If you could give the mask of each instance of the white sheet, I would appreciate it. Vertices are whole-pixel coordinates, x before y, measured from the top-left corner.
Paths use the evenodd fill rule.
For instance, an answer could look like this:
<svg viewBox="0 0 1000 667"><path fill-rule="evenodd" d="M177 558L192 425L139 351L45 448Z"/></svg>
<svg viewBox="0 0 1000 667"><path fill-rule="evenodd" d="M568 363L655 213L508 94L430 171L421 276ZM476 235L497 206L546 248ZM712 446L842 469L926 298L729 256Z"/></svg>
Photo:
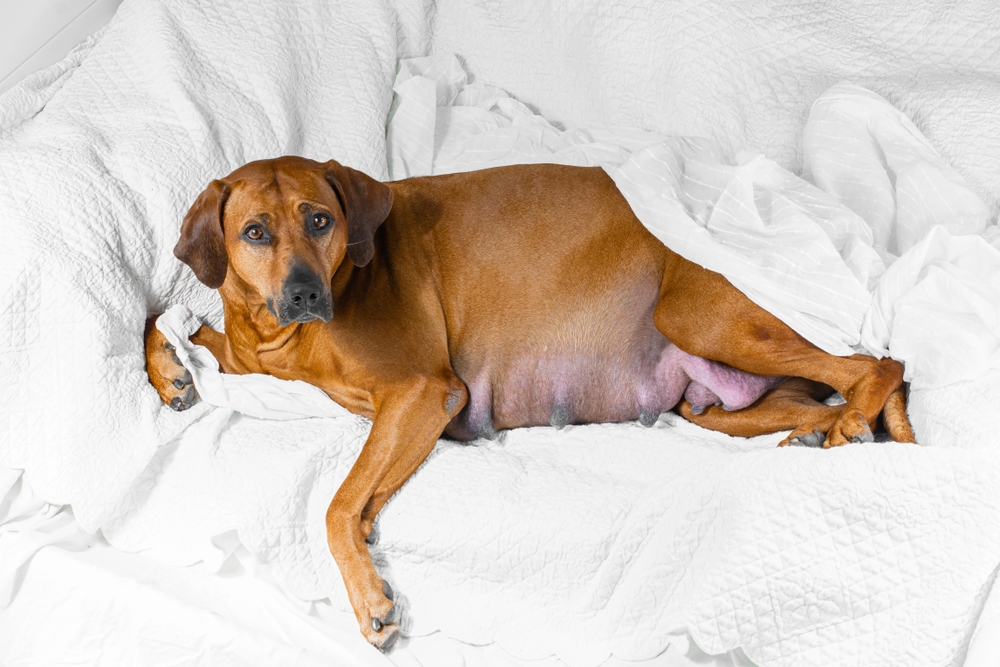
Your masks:
<svg viewBox="0 0 1000 667"><path fill-rule="evenodd" d="M634 0L624 3L602 0L508 0L502 3L436 0L430 53L457 53L476 82L498 85L562 128L633 127L679 136L712 138L733 155L742 150L760 151L783 167L799 172L803 164L803 133L811 105L822 93L843 80L862 85L888 99L915 123L995 215L1000 211L1000 129L993 120L1000 93L1000 6L990 0L916 0L859 4L851 0L765 0L750 2L719 0Z"/></svg>
<svg viewBox="0 0 1000 667"><path fill-rule="evenodd" d="M696 263L723 274L742 291L822 349L843 356L860 350L880 357L892 354L906 363L906 380L919 390L976 378L984 369L1000 367L1000 253L979 235L1000 240L1000 231L989 219L987 207L908 119L884 99L857 85L838 84L819 97L805 125L807 165L801 179L759 153L746 151L734 156L713 140L624 131L596 133L583 129L562 132L498 89L467 82L456 59L442 56L403 62L394 86L397 96L389 128L390 170L394 178L535 161L604 166L641 220L666 245Z"/></svg>
<svg viewBox="0 0 1000 667"><path fill-rule="evenodd" d="M151 390L143 368L141 333L146 315L180 299L214 321L222 319L218 296L200 284L172 255L179 221L196 194L212 179L256 158L291 152L324 159L331 155L375 175L385 175L384 127L396 57L397 31L406 32L385 3L265 2L202 3L189 0L125 3L100 37L51 70L41 71L3 95L0 134L0 204L10 251L0 265L0 341L6 407L0 415L0 465L24 469L36 490L52 503L73 503L78 521L92 531L135 503L131 488L158 449L192 421L193 415L169 414ZM316 33L318 23L330 32Z"/></svg>
<svg viewBox="0 0 1000 667"><path fill-rule="evenodd" d="M17 471L4 469L0 487L0 584L15 594L0 601L0 663L8 667L32 667L62 664L96 667L137 664L221 667L244 665L267 665L391 667L390 663L358 635L353 615L325 614L321 620L309 603L293 600L268 580L267 571L240 548L213 573L203 568L172 569L147 556L123 553L79 526L68 508L51 506L38 497Z"/></svg>
<svg viewBox="0 0 1000 667"><path fill-rule="evenodd" d="M611 654L632 659L653 655L666 637L687 627L700 645L715 653L741 646L761 664L842 663L864 655L867 664L893 664L896 655L880 638L894 635L914 653L912 664L949 664L959 661L1000 555L993 527L1000 480L995 449L960 451L889 444L824 451L773 449L780 435L744 441L706 432L669 416L649 431L630 424L577 427L558 433L544 427L506 432L499 442L468 446L443 442L379 518L381 539L373 551L380 570L404 596L404 628L415 635L437 630L473 643L497 642L521 657L541 657L551 650L571 664L597 664ZM285 584L298 595L315 598L335 589L334 604L345 604L343 591L322 540L326 502L358 450L367 429L358 418L284 423L281 430L296 433L299 451L269 452L262 443L280 432L268 423L222 414L189 429L156 472L158 482L141 509L109 528L116 541L180 557L185 537L163 533L175 515L211 502L217 517L183 526L189 548L235 522L242 540L274 563ZM403 65L395 86L403 92L390 127L390 152L404 157L409 171L455 167L428 152L451 141L437 131L464 133L480 151L455 150L463 169L485 160L554 159L585 163L629 150L598 145L592 155L581 131L565 136L519 105L487 99L479 110L451 109L408 108L407 88L418 91L428 103L483 99L474 88L466 97L452 59L436 58ZM282 504L262 505L260 489L280 478ZM417 117L437 128L396 134L397 122L411 123ZM247 489L228 481L242 467L240 481L268 470ZM194 368L196 385L211 368ZM942 519L942 514L965 517L959 525ZM778 179L802 192L788 173ZM404 86L419 71L420 85ZM841 206L858 226L865 221ZM215 490L209 502L200 488Z"/></svg>
<svg viewBox="0 0 1000 667"><path fill-rule="evenodd" d="M234 534L219 536L217 541L230 544L233 553L210 571L205 565L175 569L145 555L123 553L98 536L83 531L68 508L53 506L38 498L17 470L0 469L0 637L0 662L7 667L31 667L69 663L79 667L117 667L130 664L223 667L228 665L382 667L565 667L555 656L541 661L521 662L495 644L477 647L439 635L399 640L390 656L380 654L359 635L352 611L337 611L324 601L313 603L292 599L271 579L270 570L237 544ZM643 662L608 661L603 667L746 667L751 664L740 652L712 659L684 636L657 657Z"/></svg>

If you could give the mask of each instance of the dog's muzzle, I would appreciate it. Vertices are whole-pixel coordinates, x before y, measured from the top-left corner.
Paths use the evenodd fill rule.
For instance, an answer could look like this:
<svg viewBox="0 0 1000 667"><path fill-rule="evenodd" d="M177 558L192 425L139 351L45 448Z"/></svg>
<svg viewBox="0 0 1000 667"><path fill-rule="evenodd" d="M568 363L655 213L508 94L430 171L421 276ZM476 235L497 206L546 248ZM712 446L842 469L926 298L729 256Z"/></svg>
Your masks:
<svg viewBox="0 0 1000 667"><path fill-rule="evenodd" d="M328 285L325 285L315 273L301 266L296 266L289 274L283 286L281 300L275 305L269 301L268 308L275 316L281 326L286 326L294 321L303 323L318 319L328 322L332 317L333 313L332 297Z"/></svg>

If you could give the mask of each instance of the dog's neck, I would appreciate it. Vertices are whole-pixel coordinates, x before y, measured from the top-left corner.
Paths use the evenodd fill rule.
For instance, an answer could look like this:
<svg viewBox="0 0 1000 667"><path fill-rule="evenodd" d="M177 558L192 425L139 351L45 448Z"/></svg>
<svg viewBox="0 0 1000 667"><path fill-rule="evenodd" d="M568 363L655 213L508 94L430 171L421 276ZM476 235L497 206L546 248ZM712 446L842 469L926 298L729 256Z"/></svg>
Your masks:
<svg viewBox="0 0 1000 667"><path fill-rule="evenodd" d="M330 337L323 334L327 324L320 320L304 323L293 322L283 327L267 307L266 300L236 274L231 271L219 291L224 307L227 365L242 372L270 373L281 377L281 370L291 371L295 365L295 351L304 338L322 337L328 339L323 342L324 349L333 352L336 345ZM334 302L334 318L338 316L336 303L344 296L352 280L365 279L375 261L363 268L358 268L345 258L331 280L331 291ZM338 366L334 355L327 355L325 362ZM326 371L337 373L331 368Z"/></svg>
<svg viewBox="0 0 1000 667"><path fill-rule="evenodd" d="M351 280L360 271L350 260L345 257L335 272L331 280L331 292L335 307L337 302L343 294Z"/></svg>
<svg viewBox="0 0 1000 667"><path fill-rule="evenodd" d="M237 373L265 373L284 379L296 379L308 382L323 389L331 398L354 412L371 418L374 414L370 394L346 382L344 374L344 361L339 353L336 338L329 323L318 320L305 323L294 322L282 328L261 297L251 298L228 281L219 290L223 300L226 326L225 362L223 366ZM353 267L345 271L347 277L359 275L359 270Z"/></svg>
<svg viewBox="0 0 1000 667"><path fill-rule="evenodd" d="M283 327L268 309L265 300L240 284L238 279L230 280L229 276L219 290L223 303L226 326L226 356L230 365L244 372L267 372L264 367L273 365L266 362L267 358L281 357L282 353L294 347L303 326L298 321Z"/></svg>

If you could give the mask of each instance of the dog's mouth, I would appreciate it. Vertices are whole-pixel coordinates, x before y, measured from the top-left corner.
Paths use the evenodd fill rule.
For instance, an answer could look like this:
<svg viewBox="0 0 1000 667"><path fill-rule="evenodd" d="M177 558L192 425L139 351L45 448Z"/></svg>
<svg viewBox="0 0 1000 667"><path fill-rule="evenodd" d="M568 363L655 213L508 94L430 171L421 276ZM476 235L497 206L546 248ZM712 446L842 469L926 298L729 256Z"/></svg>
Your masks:
<svg viewBox="0 0 1000 667"><path fill-rule="evenodd" d="M333 304L331 295L325 293L321 298L311 303L295 303L284 299L276 304L269 298L266 303L267 309L277 320L280 326L287 326L293 322L306 323L317 320L328 322L333 318Z"/></svg>

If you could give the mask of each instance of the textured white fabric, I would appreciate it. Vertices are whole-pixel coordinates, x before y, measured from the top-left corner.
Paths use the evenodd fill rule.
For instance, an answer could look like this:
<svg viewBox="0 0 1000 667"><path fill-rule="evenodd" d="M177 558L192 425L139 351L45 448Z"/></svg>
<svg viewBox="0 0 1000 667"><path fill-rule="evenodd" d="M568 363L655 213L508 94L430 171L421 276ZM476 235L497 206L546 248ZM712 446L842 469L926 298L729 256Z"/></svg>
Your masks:
<svg viewBox="0 0 1000 667"><path fill-rule="evenodd" d="M724 275L744 293L816 345L832 353L846 355L854 349L906 361L906 379L918 390L975 378L987 368L1000 368L1000 251L978 235L997 230L989 221L986 207L905 116L876 94L854 85L841 84L824 93L814 105L807 121L805 178L814 180L818 188L786 171L761 155L745 152L733 158L706 140L671 139L632 155L622 166L606 167L640 219L665 244L690 260Z"/></svg>
<svg viewBox="0 0 1000 667"><path fill-rule="evenodd" d="M0 488L0 586L17 590L12 600L0 599L0 664L11 667L35 667L66 664L82 667L117 667L125 665L212 667L273 667L294 665L298 667L392 667L392 663L359 635L353 614L328 614L316 619L312 604L291 599L268 579L266 570L239 547L217 575L202 568L171 568L146 555L122 553L97 536L84 532L67 508L44 507L40 512L29 508L45 505L21 478L20 471L5 470ZM219 541L235 541L232 536L221 536Z"/></svg>
<svg viewBox="0 0 1000 667"><path fill-rule="evenodd" d="M803 177L834 196L870 224L874 245L881 255L899 256L925 237L933 226L944 226L953 234L982 234L990 221L987 207L906 116L880 96L857 85L840 84L824 92L813 105L803 132Z"/></svg>
<svg viewBox="0 0 1000 667"><path fill-rule="evenodd" d="M1000 369L1000 250L976 235L952 236L944 226L937 226L891 266L879 282L871 309L866 317L862 338L866 348L873 351L883 351L906 363L904 379L911 383L911 389L933 388L978 379L987 369Z"/></svg>
<svg viewBox="0 0 1000 667"><path fill-rule="evenodd" d="M774 448L781 434L746 441L705 432L671 415L647 431L633 424L511 430L494 443L442 444L382 513L373 554L379 571L402 597L404 630L417 635L438 630L472 643L498 642L519 656L538 657L553 652L572 665L595 665L611 654L635 660L653 655L685 628L710 652L742 647L759 664L896 664L901 646L912 652L912 664L958 664L1000 555L995 504L1000 501L1000 475L994 447L958 449L885 444L826 451ZM346 596L324 542L326 504L362 445L368 423L355 417L273 423L227 412L212 412L166 449L136 488L149 488L140 507L104 527L112 541L178 562L220 559L211 537L233 529L254 554L274 563L275 573L294 594L309 598L331 595L333 606L346 607ZM396 83L401 92L389 134L407 145L389 147L409 174L497 162L550 158L583 164L640 147L652 137L628 137L613 151L577 129L569 137L517 105L482 102L495 120L454 107L449 115L426 105L461 102L465 88L446 57L404 63ZM933 446L943 434L916 422L923 443ZM457 131L480 150L463 151L457 138L439 134ZM946 437L939 444L965 448L981 444ZM863 227L862 219L844 207L832 207ZM449 146L455 151L428 155L434 146ZM422 79L419 86L403 87L405 77ZM917 407L935 415L935 400Z"/></svg>
<svg viewBox="0 0 1000 667"><path fill-rule="evenodd" d="M638 129L585 129L562 131L496 86L479 82L471 82L454 53L402 60L393 87L395 96L388 126L389 170L391 179L473 170L502 165L536 162L552 162L581 166L621 163L632 150L662 141L663 135Z"/></svg>
<svg viewBox="0 0 1000 667"><path fill-rule="evenodd" d="M986 207L905 115L873 92L852 84L835 85L815 102L804 129L807 161L804 178L797 177L760 154L746 151L734 156L710 139L662 136L648 131L560 130L494 86L467 82L455 57L442 55L404 61L397 75L395 111L389 123L390 174L393 178L459 171L520 162L550 162L604 166L646 227L676 253L723 275L748 296L818 346L834 354L848 355L858 349L883 357L892 354L907 364L906 378L917 390L973 379L985 369L1000 367L1000 252L977 235L987 231L998 236L998 227L989 223ZM905 257L885 274L901 253Z"/></svg>
<svg viewBox="0 0 1000 667"><path fill-rule="evenodd" d="M874 248L872 230L861 217L831 196L778 166L763 155L747 152L735 156L711 139L663 136L652 132L578 129L562 131L496 87L467 81L455 56L440 55L403 62L393 85L397 95L389 125L390 175L394 178L460 171L514 163L545 162L605 167L646 227L669 247L686 258L723 275L756 302L785 321L813 343L834 354L851 354L871 299L869 290L886 267Z"/></svg>
<svg viewBox="0 0 1000 667"><path fill-rule="evenodd" d="M605 167L637 216L653 234L674 251L700 265L724 275L738 289L817 346L833 354L850 355L871 298L867 286L884 268L871 246L871 232L862 219L828 195L759 154L727 155L716 143L706 140L674 138L633 155L623 165Z"/></svg>
<svg viewBox="0 0 1000 667"><path fill-rule="evenodd" d="M352 415L346 409L332 401L321 389L302 381L281 381L272 376L259 374L231 375L220 373L218 361L207 348L195 345L188 338L201 327L201 320L181 303L168 308L156 321L156 326L175 348L175 353L183 365L191 371L200 396L206 402L216 407L234 409L247 416L277 420L297 419L303 417L321 417L348 418Z"/></svg>
<svg viewBox="0 0 1000 667"><path fill-rule="evenodd" d="M373 648L358 631L353 611L339 611L322 601L315 603L292 599L269 577L269 568L238 546L214 573L203 567L173 568L145 555L120 552L98 536L84 533L66 508L51 507L38 499L21 479L20 471L0 469L0 593L17 590L12 603L0 596L0 663L10 667L36 667L70 663L79 667L120 667L124 665L207 667L239 666L268 667L467 667L567 667L555 655L540 661L520 661L497 645L479 646L453 640L441 634L398 640L388 656ZM751 667L740 651L712 658L687 639L679 638L666 651L645 662L610 660L602 667ZM236 543L234 534L219 536L218 542Z"/></svg>
<svg viewBox="0 0 1000 667"><path fill-rule="evenodd" d="M857 4L848 0L635 0L627 3L604 0L509 0L502 2L435 1L431 40L434 53L458 53L474 81L498 86L562 127L636 127L672 135L713 138L728 151L755 150L797 173L802 167L802 132L811 104L827 89L844 80L865 86L886 98L913 120L996 216L1000 194L1000 129L992 120L1000 94L1000 6L990 0L916 0Z"/></svg>
<svg viewBox="0 0 1000 667"><path fill-rule="evenodd" d="M222 317L217 294L201 285L171 254L183 213L207 183L249 160L289 153L326 160L332 156L377 176L385 176L384 128L396 58L397 26L384 2L360 0L336 4L309 1L200 3L192 0L125 2L103 33L49 71L39 73L0 97L0 202L8 251L0 265L0 358L5 401L0 418L0 464L23 469L38 492L54 503L73 503L78 521L93 530L132 504L129 488L161 445L199 414L178 415L164 409L145 376L141 334L146 316L180 300L217 323Z"/></svg>

